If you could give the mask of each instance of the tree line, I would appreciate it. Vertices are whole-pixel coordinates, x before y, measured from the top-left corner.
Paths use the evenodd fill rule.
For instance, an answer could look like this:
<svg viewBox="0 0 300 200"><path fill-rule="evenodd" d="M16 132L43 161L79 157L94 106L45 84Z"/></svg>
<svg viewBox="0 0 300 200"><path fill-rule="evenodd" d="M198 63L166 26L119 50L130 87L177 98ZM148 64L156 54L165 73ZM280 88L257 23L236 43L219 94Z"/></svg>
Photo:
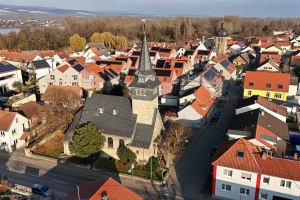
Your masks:
<svg viewBox="0 0 300 200"><path fill-rule="evenodd" d="M0 35L0 49L6 48L11 49L17 48L23 50L44 50L48 49L61 50L70 47L70 38L76 34L81 38L85 39L85 43L94 40L103 42L111 48L126 44L140 41L142 33L141 28L141 17L117 16L116 17L98 18L86 18L66 17L64 20L64 29L55 27L29 28L22 29L19 33L12 32L5 35ZM147 20L146 28L149 41L170 42L195 38L199 38L203 36L208 37L215 35L221 24L222 18L210 17L201 18L197 17L175 17L171 18L152 18ZM292 28L296 30L299 29L297 25L297 19L279 19L268 18L264 19L258 18L243 18L235 16L226 16L224 19L225 23L225 27L230 35L238 36L242 37L247 36L258 36L270 34L272 30L284 30ZM102 38L109 38L107 43Z"/></svg>

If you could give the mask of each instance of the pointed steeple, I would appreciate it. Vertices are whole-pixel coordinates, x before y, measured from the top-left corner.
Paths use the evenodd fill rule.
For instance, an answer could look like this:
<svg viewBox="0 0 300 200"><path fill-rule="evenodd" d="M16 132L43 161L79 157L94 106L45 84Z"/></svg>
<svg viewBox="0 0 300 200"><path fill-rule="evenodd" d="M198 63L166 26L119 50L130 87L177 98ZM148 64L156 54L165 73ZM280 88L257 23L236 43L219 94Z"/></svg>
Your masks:
<svg viewBox="0 0 300 200"><path fill-rule="evenodd" d="M155 72L152 68L151 63L150 56L147 43L145 27L145 21L147 20L143 20L144 24L143 25L143 37L141 51L139 62L138 69L136 72L136 75L139 76L155 76Z"/></svg>

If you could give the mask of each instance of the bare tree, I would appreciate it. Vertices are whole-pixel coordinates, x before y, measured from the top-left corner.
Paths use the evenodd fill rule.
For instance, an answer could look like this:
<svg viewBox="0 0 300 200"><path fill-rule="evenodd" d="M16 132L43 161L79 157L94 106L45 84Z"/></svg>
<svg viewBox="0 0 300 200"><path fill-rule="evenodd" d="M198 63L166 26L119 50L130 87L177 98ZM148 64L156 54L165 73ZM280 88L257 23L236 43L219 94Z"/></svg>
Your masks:
<svg viewBox="0 0 300 200"><path fill-rule="evenodd" d="M185 122L179 121L177 122L168 120L165 124L165 130L162 135L161 140L159 145L162 150L166 151L167 155L166 163L169 165L169 160L170 154L172 154L177 155L181 153L184 147L185 142L190 138L192 130Z"/></svg>

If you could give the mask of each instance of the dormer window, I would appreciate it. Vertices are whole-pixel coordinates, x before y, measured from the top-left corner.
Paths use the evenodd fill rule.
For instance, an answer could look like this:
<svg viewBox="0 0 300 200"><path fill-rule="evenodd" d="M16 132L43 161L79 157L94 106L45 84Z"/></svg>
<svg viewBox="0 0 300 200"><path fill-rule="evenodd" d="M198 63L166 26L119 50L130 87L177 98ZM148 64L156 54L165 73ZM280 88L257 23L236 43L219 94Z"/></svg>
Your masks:
<svg viewBox="0 0 300 200"><path fill-rule="evenodd" d="M101 114L103 114L104 110L104 109L105 108L102 107L98 108L98 112Z"/></svg>
<svg viewBox="0 0 300 200"><path fill-rule="evenodd" d="M236 152L236 156L240 158L244 158L244 151L237 150L239 151Z"/></svg>
<svg viewBox="0 0 300 200"><path fill-rule="evenodd" d="M117 109L113 109L113 115L117 115Z"/></svg>

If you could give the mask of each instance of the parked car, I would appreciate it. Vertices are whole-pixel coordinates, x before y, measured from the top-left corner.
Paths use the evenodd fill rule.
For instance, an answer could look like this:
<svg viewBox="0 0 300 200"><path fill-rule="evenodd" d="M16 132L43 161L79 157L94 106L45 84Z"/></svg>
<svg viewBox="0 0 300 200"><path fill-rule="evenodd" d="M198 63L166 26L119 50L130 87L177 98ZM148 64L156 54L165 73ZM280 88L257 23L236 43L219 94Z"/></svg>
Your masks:
<svg viewBox="0 0 300 200"><path fill-rule="evenodd" d="M211 122L217 122L219 119L219 117L215 116L211 118Z"/></svg>
<svg viewBox="0 0 300 200"><path fill-rule="evenodd" d="M208 155L210 157L214 157L215 154L217 150L218 146L219 145L212 145L210 151Z"/></svg>
<svg viewBox="0 0 300 200"><path fill-rule="evenodd" d="M49 187L42 184L34 184L32 187L32 193L38 194L44 196L48 197L53 195L53 190L49 188Z"/></svg>

